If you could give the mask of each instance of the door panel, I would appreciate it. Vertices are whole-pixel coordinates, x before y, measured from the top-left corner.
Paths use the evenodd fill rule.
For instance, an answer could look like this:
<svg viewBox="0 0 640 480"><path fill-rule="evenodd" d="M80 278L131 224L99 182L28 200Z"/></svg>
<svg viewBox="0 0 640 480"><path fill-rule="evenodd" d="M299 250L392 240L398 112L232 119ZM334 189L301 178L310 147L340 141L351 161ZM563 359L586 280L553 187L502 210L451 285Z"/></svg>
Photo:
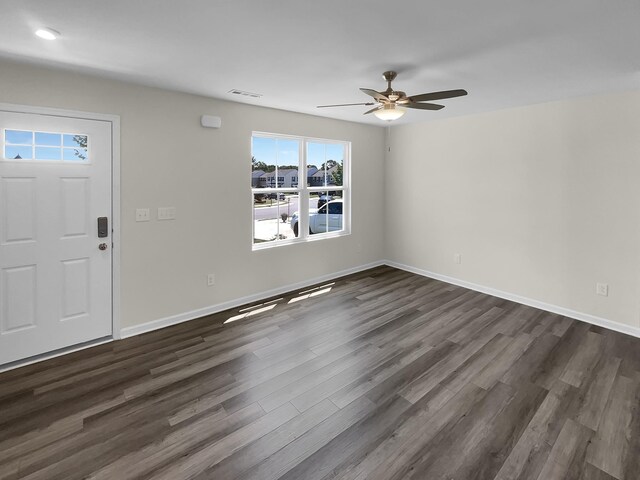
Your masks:
<svg viewBox="0 0 640 480"><path fill-rule="evenodd" d="M36 326L36 287L37 269L36 265L25 265L19 267L7 268L2 270L2 300L1 323L2 327L0 331L1 334L8 334Z"/></svg>
<svg viewBox="0 0 640 480"><path fill-rule="evenodd" d="M0 111L0 303L0 365L110 335L112 331L112 286L111 239L97 237L97 217L111 217L111 126L110 122ZM97 246L104 241L108 246L107 250L100 251Z"/></svg>
<svg viewBox="0 0 640 480"><path fill-rule="evenodd" d="M36 224L35 177L21 178L17 177L13 178L6 178L2 177L0 188L4 194L0 205L0 209L4 225L2 232L2 244L16 242L35 241Z"/></svg>
<svg viewBox="0 0 640 480"><path fill-rule="evenodd" d="M61 320L66 320L75 317L89 315L90 295L90 258L81 258L62 261L62 276L61 280L62 290L62 303Z"/></svg>
<svg viewBox="0 0 640 480"><path fill-rule="evenodd" d="M83 177L75 178L60 178L60 188L62 200L61 209L61 213L63 221L62 233L63 237L79 236L85 236L89 235L89 201L90 197L89 192L90 187L89 178Z"/></svg>

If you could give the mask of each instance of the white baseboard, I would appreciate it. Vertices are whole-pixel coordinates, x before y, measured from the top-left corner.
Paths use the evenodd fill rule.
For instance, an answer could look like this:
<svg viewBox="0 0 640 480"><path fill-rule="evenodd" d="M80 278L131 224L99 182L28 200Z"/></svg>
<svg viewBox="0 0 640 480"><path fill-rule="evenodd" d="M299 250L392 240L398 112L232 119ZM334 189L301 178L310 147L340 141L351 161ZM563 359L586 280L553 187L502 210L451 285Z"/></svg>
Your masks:
<svg viewBox="0 0 640 480"><path fill-rule="evenodd" d="M563 307L543 302L481 285L425 270L391 261L385 260L384 264L413 273L490 295L564 316L636 337L640 337L640 328L631 326L592 315L576 311Z"/></svg>
<svg viewBox="0 0 640 480"><path fill-rule="evenodd" d="M218 304L129 327L123 328L120 333L122 338L126 338L170 326L244 305L319 283L379 266L386 265L462 287L568 317L632 336L640 338L640 328L631 326L588 314L492 288L392 261L385 260L375 262L344 270L258 293Z"/></svg>
<svg viewBox="0 0 640 480"><path fill-rule="evenodd" d="M247 304L251 303L319 283L379 266L383 265L386 262L380 261L367 264L321 276L293 284L289 284L278 288L265 291L218 304L179 314L155 320L141 324L121 329L120 334L122 339L170 326Z"/></svg>
<svg viewBox="0 0 640 480"><path fill-rule="evenodd" d="M125 328L120 331L121 339L137 335L198 318L296 290L382 265L386 265L430 278L529 306L561 315L629 335L640 338L640 328L627 325L584 313L503 291L392 261L382 260L351 268L262 292L203 308ZM65 349L11 364L0 366L0 372L37 362L112 341L111 337Z"/></svg>

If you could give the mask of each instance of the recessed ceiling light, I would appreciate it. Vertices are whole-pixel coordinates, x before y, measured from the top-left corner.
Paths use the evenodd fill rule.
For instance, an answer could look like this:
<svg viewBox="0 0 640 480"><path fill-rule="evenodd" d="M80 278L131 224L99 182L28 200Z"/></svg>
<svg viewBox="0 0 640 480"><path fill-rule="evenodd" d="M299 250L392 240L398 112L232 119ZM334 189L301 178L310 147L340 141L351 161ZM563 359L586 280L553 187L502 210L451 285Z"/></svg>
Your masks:
<svg viewBox="0 0 640 480"><path fill-rule="evenodd" d="M48 40L53 40L57 39L60 35L60 32L57 31L50 28L41 28L37 30L36 29L35 34L39 37Z"/></svg>

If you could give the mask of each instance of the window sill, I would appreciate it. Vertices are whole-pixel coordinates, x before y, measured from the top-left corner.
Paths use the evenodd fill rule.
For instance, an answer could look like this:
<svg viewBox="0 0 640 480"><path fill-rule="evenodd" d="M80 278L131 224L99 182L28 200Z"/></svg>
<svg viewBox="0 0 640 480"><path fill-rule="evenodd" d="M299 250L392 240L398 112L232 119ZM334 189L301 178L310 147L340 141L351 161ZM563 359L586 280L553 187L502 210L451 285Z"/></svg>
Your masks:
<svg viewBox="0 0 640 480"><path fill-rule="evenodd" d="M340 230L342 231L311 235L305 238L295 238L284 240L254 244L252 244L252 251L266 250L283 246L298 244L312 243L317 241L341 237L347 236L351 234L351 232L347 230Z"/></svg>

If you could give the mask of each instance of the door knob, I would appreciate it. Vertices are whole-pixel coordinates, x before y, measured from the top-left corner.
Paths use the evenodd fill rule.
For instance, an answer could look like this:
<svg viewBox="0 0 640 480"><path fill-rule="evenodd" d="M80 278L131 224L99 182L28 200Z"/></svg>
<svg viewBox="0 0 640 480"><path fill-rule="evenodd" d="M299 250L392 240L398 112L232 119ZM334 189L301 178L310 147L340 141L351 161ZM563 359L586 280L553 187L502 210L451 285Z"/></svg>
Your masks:
<svg viewBox="0 0 640 480"><path fill-rule="evenodd" d="M101 243L98 248L103 251L107 249L107 244L105 243Z"/></svg>

